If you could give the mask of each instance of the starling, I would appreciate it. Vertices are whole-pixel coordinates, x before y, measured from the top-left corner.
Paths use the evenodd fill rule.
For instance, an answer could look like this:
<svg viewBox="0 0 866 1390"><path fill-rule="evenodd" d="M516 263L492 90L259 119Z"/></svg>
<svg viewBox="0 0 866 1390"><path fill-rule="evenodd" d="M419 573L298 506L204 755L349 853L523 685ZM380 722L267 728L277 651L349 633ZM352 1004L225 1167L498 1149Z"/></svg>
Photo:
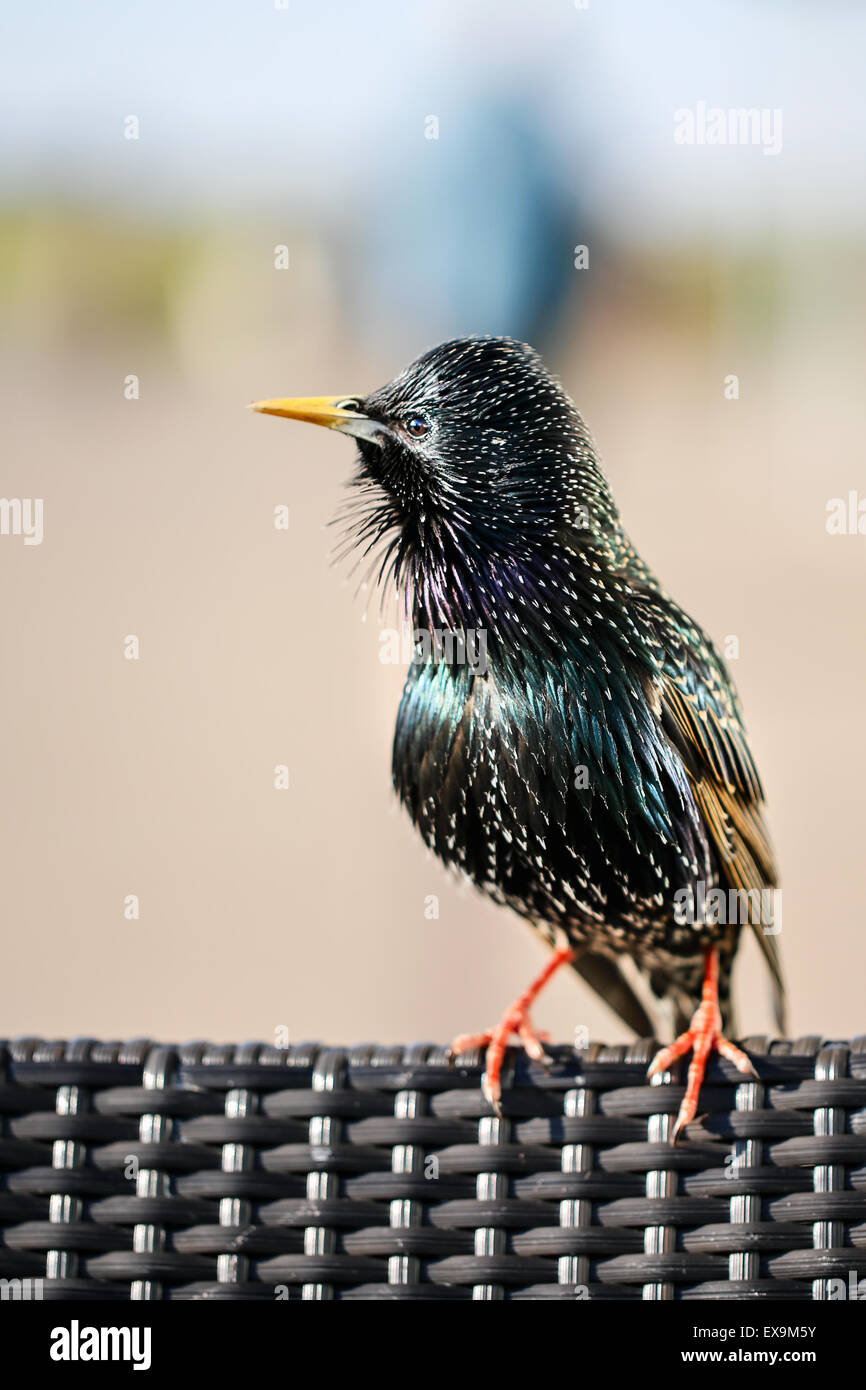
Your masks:
<svg viewBox="0 0 866 1390"><path fill-rule="evenodd" d="M775 984L777 1019L782 1020L783 986L774 932L764 905L777 877L762 814L763 795L732 680L709 638L664 590L627 538L584 420L533 348L506 337L471 337L449 341L425 353L387 385L367 396L276 399L255 403L256 411L322 425L356 437L358 454L349 518L351 543L368 556L378 581L392 581L404 598L416 645L397 716L392 771L395 790L427 844L444 862L531 922L551 950L547 965L492 1029L454 1040L453 1052L486 1047L485 1096L498 1111L505 1046L513 1034L535 1060L546 1057L528 1010L542 986L563 964L570 964L637 1033L652 1034L653 1025L621 962L630 957L655 997L671 1001L680 1036L655 1056L650 1075L692 1051L686 1090L671 1138L694 1118L708 1056L715 1049L745 1074L755 1075L749 1058L721 1032L731 1024L730 971L743 925L754 930Z"/></svg>

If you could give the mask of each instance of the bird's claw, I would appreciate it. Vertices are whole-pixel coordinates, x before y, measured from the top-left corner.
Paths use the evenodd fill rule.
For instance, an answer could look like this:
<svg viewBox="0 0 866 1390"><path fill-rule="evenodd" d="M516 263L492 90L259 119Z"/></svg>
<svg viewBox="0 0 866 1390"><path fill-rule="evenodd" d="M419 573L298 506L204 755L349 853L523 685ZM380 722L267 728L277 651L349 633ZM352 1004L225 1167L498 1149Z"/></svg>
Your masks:
<svg viewBox="0 0 866 1390"><path fill-rule="evenodd" d="M668 1070L674 1061L691 1051L692 1057L688 1072L686 1090L670 1135L670 1143L675 1144L685 1128L696 1118L699 1095L710 1053L716 1051L728 1060L744 1075L756 1080L759 1076L748 1056L721 1034L721 1023L717 1003L705 1000L697 1009L688 1030L680 1035L671 1045L658 1051L647 1071L648 1078Z"/></svg>
<svg viewBox="0 0 866 1390"><path fill-rule="evenodd" d="M481 1033L459 1035L452 1043L447 1053L450 1065L463 1052L485 1049L485 1071L482 1081L482 1092L498 1118L502 1118L501 1095L501 1071L509 1039L514 1034L530 1059L548 1070L552 1063L552 1059L543 1047L543 1041L548 1039L548 1033L536 1033L525 1010L512 1007L506 1013L498 1025Z"/></svg>
<svg viewBox="0 0 866 1390"><path fill-rule="evenodd" d="M468 1050L485 1049L485 1071L482 1081L482 1092L497 1117L502 1118L501 1097L501 1071L509 1039L514 1033L529 1057L544 1067L549 1067L552 1061L542 1045L550 1035L533 1030L529 1015L529 1006L553 974L563 965L575 960L575 951L569 947L562 947L554 951L545 967L527 989L508 1009L496 1027L479 1034L465 1034L456 1038L448 1050L449 1060Z"/></svg>

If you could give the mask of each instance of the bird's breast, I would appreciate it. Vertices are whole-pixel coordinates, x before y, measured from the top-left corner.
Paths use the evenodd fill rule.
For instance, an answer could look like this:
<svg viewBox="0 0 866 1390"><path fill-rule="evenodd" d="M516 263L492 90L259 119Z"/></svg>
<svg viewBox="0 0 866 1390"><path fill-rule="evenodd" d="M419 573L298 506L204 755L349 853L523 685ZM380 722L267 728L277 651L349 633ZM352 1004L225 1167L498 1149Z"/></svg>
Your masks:
<svg viewBox="0 0 866 1390"><path fill-rule="evenodd" d="M550 922L632 933L649 922L668 919L674 889L701 870L668 808L669 793L655 750L646 753L643 770L639 764L641 738L649 735L651 711L634 711L621 691L616 712L591 679L566 670L546 679L529 668L516 677L493 666L483 676L451 663L417 662L410 670L399 709L393 752L394 787L428 846L446 863L467 874L484 891L529 916ZM629 699L643 699L636 686Z"/></svg>

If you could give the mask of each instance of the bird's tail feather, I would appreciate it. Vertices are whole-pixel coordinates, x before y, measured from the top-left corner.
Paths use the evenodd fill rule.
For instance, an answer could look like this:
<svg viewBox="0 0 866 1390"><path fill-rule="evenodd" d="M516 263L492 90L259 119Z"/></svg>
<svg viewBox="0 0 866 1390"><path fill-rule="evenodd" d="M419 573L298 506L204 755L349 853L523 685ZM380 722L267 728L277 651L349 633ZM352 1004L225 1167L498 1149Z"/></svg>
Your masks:
<svg viewBox="0 0 866 1390"><path fill-rule="evenodd" d="M639 1037L655 1037L656 1028L646 1009L615 961L606 956L589 951L580 952L572 964L574 969Z"/></svg>

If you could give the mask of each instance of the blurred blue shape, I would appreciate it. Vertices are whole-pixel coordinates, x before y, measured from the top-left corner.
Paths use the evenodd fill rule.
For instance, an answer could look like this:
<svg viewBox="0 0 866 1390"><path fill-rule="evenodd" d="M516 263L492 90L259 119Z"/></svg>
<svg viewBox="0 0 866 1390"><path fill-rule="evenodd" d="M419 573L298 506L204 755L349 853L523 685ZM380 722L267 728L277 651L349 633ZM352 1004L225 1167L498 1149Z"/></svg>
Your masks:
<svg viewBox="0 0 866 1390"><path fill-rule="evenodd" d="M563 304L575 289L574 242L579 240L580 210L577 197L569 199L557 174L554 150L542 126L523 103L498 96L479 99L439 117L428 117L411 140L402 142L383 179L378 174L374 200L366 207L360 242L343 263L359 267L352 289L357 331L382 343L411 352L449 337L473 333L507 334L543 345Z"/></svg>

